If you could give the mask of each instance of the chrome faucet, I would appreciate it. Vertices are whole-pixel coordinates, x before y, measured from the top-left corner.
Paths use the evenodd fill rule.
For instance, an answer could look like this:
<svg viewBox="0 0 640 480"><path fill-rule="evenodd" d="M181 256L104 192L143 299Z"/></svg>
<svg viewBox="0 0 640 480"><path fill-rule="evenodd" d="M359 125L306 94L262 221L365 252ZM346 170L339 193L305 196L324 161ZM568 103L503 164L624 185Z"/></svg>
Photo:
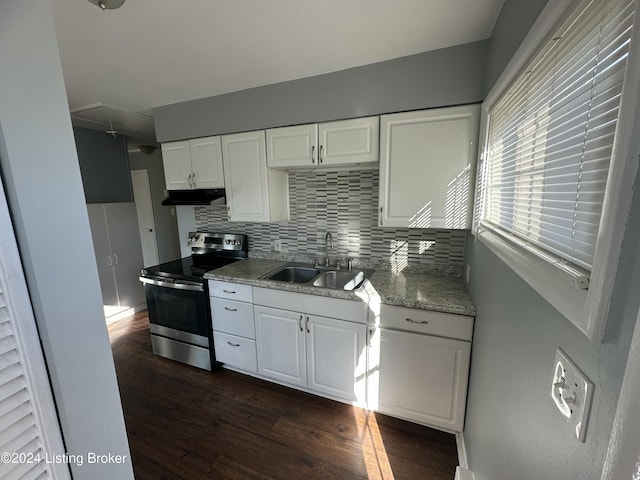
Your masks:
<svg viewBox="0 0 640 480"><path fill-rule="evenodd" d="M325 266L329 268L329 255L330 251L333 247L333 245L332 236L330 232L327 232L325 236Z"/></svg>

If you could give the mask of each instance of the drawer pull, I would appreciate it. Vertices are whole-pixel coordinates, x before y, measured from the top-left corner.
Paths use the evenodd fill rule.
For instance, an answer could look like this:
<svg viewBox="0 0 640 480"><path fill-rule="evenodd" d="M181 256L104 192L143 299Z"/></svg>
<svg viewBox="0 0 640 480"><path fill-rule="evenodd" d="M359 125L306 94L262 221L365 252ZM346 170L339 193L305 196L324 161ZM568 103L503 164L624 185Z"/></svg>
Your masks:
<svg viewBox="0 0 640 480"><path fill-rule="evenodd" d="M425 325L429 323L427 320L419 321L414 320L410 318L405 318L405 321L416 324L425 324Z"/></svg>
<svg viewBox="0 0 640 480"><path fill-rule="evenodd" d="M227 311L231 312L235 312L238 310L235 308L230 308L225 306L224 309Z"/></svg>
<svg viewBox="0 0 640 480"><path fill-rule="evenodd" d="M241 344L236 344L229 341L227 341L228 345L232 346L233 347L239 347L240 345Z"/></svg>
<svg viewBox="0 0 640 480"><path fill-rule="evenodd" d="M234 291L223 289L223 292L229 294L236 294L236 291Z"/></svg>

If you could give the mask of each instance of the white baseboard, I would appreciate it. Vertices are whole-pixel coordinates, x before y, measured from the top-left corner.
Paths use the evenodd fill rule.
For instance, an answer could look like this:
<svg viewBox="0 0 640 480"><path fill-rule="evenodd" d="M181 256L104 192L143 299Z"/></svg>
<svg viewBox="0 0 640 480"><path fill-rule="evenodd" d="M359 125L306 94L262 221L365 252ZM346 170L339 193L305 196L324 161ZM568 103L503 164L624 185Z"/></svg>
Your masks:
<svg viewBox="0 0 640 480"><path fill-rule="evenodd" d="M456 468L455 480L475 480L473 473L469 470L465 468L459 467Z"/></svg>
<svg viewBox="0 0 640 480"><path fill-rule="evenodd" d="M463 434L460 432L455 433L458 456L458 461L459 465L456 469L455 480L474 480L474 476L472 472L469 467L466 448Z"/></svg>
<svg viewBox="0 0 640 480"><path fill-rule="evenodd" d="M455 435L457 448L458 458L458 465L464 469L469 469L467 454L463 433L457 432Z"/></svg>

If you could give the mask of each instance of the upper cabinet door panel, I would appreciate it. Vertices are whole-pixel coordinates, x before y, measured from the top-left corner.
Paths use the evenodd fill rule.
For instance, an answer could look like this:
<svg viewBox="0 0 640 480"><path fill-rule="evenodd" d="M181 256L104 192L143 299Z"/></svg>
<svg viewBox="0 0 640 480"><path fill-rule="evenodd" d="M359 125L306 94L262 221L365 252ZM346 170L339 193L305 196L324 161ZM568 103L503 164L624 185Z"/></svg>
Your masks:
<svg viewBox="0 0 640 480"><path fill-rule="evenodd" d="M189 177L191 174L191 163L189 149L189 141L180 141L162 144L162 154L166 185L168 190L179 190L190 189Z"/></svg>
<svg viewBox="0 0 640 480"><path fill-rule="evenodd" d="M323 123L318 126L320 146L318 154L320 165L342 166L357 164L376 164L379 159L379 117L375 116L335 122Z"/></svg>
<svg viewBox="0 0 640 480"><path fill-rule="evenodd" d="M473 178L476 160L480 105L472 105L387 115L381 117L380 209L379 225L391 227L470 229L473 197Z"/></svg>
<svg viewBox="0 0 640 480"><path fill-rule="evenodd" d="M311 167L317 165L317 141L318 133L317 124L308 124L296 126L271 129L266 131L267 145L267 164L271 168Z"/></svg>
<svg viewBox="0 0 640 480"><path fill-rule="evenodd" d="M193 183L194 187L199 189L208 188L224 188L224 182L222 156L221 142L219 136L215 136L190 140L189 143L191 158L191 165L193 176Z"/></svg>

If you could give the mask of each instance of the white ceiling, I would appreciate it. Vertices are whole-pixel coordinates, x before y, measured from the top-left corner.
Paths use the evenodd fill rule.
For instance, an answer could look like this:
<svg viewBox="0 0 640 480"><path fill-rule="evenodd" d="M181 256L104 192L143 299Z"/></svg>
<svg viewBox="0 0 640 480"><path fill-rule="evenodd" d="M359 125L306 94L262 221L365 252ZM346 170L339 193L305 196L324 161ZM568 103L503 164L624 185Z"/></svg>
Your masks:
<svg viewBox="0 0 640 480"><path fill-rule="evenodd" d="M127 0L120 9L103 11L86 0L52 0L54 17L70 109L74 110L99 103L129 111L150 115L153 107L299 78L307 77L426 51L488 38L504 0L154 0Z"/></svg>

